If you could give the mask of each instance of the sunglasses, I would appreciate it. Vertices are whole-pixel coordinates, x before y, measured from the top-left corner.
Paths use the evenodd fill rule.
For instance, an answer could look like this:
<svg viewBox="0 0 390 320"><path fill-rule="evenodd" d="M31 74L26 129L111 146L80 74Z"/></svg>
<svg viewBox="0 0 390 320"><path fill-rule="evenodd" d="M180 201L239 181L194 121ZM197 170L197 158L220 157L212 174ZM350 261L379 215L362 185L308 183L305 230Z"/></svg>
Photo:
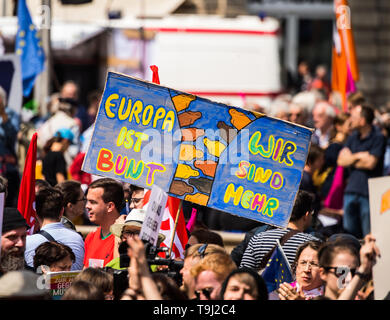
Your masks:
<svg viewBox="0 0 390 320"><path fill-rule="evenodd" d="M325 270L333 274L338 278L339 278L344 275L347 276L349 272L351 273L352 277L354 276L356 272L356 268L340 267L324 267Z"/></svg>
<svg viewBox="0 0 390 320"><path fill-rule="evenodd" d="M197 300L200 300L200 295L203 294L206 298L206 299L210 300L212 292L213 292L214 288L206 288L199 290L195 290L194 292L196 296Z"/></svg>
<svg viewBox="0 0 390 320"><path fill-rule="evenodd" d="M133 236L141 234L140 233L140 231L136 231L126 230L122 232L121 236L122 238L125 237L133 237Z"/></svg>
<svg viewBox="0 0 390 320"><path fill-rule="evenodd" d="M129 199L130 205L132 203L136 204L140 203L141 200L143 200L143 198L131 198Z"/></svg>
<svg viewBox="0 0 390 320"><path fill-rule="evenodd" d="M205 255L207 255L207 253L205 253L205 252L207 248L208 244L203 244L203 245L199 247L197 251L201 259L203 259ZM185 250L187 251L192 245L188 243L185 246Z"/></svg>
<svg viewBox="0 0 390 320"><path fill-rule="evenodd" d="M204 244L200 247L198 249L198 253L201 259L203 259L207 253L205 253L205 252L207 248L208 244L206 244L208 243Z"/></svg>

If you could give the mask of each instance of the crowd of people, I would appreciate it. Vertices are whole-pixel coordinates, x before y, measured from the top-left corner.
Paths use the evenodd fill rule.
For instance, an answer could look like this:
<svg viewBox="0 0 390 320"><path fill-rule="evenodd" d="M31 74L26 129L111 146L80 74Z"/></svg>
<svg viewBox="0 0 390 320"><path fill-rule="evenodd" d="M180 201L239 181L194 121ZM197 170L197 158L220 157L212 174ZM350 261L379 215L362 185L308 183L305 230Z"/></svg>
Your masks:
<svg viewBox="0 0 390 320"><path fill-rule="evenodd" d="M76 82L68 81L50 98L48 113L44 118L36 116L21 123L21 117L7 107L7 98L4 90L0 89L0 191L6 195L2 229L0 267L0 299L50 299L49 291L36 286L38 276L59 271L81 271L63 295L62 300L248 300L373 299L372 269L380 253L375 243L375 235L371 234L368 178L388 175L390 168L389 146L390 113L387 109L371 106L361 91L350 94L345 108L326 80L326 70L321 65L313 78L305 66L299 68L302 75L295 83L293 92L277 96L269 107L256 107L256 111L314 129L300 185L287 228L283 229L258 223L254 227L237 217L234 223L225 223L223 230L237 229L242 222L245 239L230 252L225 249L223 240L209 220L203 218L213 211L202 207L203 215L187 230L189 238L182 260L178 259L173 276L166 267L149 263L148 246L138 237L145 218L144 199L146 190L109 178L94 177L80 169L90 140L101 94L97 92L90 93L88 108L79 104L79 92ZM42 164L41 174L36 181L36 204L37 225L33 234L27 235L30 227L16 208L20 181L20 160L23 156L23 143L34 131L38 132L38 162ZM277 289L270 292L262 275L278 240L292 269L293 281L280 283ZM95 226L95 230L84 235L77 231L77 225ZM197 206L184 201L185 216L188 221L192 209ZM165 236L160 233L157 246L163 241Z"/></svg>

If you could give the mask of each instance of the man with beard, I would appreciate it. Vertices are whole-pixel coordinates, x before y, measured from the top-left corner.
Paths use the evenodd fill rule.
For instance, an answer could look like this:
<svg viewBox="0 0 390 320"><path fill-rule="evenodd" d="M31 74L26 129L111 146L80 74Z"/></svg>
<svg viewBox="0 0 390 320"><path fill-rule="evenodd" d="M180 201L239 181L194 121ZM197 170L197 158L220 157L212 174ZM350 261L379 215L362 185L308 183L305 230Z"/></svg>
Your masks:
<svg viewBox="0 0 390 320"><path fill-rule="evenodd" d="M0 272L0 276L10 271L20 270L24 269L25 264L24 255L26 243L26 237L29 227L20 212L15 208L10 208L6 207L4 211L2 228L1 245Z"/></svg>

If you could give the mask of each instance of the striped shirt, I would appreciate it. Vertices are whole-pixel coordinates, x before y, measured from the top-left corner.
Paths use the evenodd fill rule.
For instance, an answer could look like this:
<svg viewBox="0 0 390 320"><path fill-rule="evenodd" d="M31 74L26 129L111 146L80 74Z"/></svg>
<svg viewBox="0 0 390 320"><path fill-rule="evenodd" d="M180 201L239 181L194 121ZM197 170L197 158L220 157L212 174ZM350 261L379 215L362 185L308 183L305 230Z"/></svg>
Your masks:
<svg viewBox="0 0 390 320"><path fill-rule="evenodd" d="M259 270L262 259L276 245L276 241L281 239L286 233L293 229L283 229L277 228L275 229L269 230L255 235L251 238L241 261L240 267L247 267ZM309 234L302 232L300 232L293 235L282 247L284 252L291 267L292 267L295 259L296 253L300 245L309 241L315 240L319 240L319 239Z"/></svg>

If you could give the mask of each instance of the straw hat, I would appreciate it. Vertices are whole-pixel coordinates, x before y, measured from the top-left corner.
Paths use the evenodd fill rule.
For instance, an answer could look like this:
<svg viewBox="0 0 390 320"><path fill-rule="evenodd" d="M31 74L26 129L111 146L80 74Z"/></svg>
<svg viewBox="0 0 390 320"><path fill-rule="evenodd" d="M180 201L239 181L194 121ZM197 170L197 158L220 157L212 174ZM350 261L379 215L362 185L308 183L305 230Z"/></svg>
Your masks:
<svg viewBox="0 0 390 320"><path fill-rule="evenodd" d="M127 216L124 223L114 224L110 227L110 231L117 237L120 238L122 234L122 231L125 226L130 226L138 228L141 230L143 222L144 222L146 215L146 210L142 209L132 209L128 215ZM158 235L158 242L161 243L165 240L166 236L160 233Z"/></svg>

